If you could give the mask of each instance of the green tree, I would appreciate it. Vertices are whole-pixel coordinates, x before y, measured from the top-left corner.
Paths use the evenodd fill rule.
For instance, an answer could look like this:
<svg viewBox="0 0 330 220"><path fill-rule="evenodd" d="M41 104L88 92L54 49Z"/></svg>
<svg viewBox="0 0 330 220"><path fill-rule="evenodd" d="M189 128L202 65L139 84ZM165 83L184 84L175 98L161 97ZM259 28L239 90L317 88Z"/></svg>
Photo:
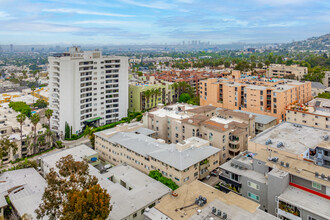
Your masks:
<svg viewBox="0 0 330 220"><path fill-rule="evenodd" d="M306 75L304 75L304 80L306 80L316 82L322 82L322 78L323 79L325 74L324 70L320 67L317 66L310 70L308 74Z"/></svg>
<svg viewBox="0 0 330 220"><path fill-rule="evenodd" d="M257 65L259 69L263 68L263 65L260 61Z"/></svg>
<svg viewBox="0 0 330 220"><path fill-rule="evenodd" d="M224 63L224 67L227 68L231 67L230 66L230 62L229 61L225 61Z"/></svg>
<svg viewBox="0 0 330 220"><path fill-rule="evenodd" d="M34 154L37 153L37 142L36 144L37 138L37 134L36 130L38 129L36 129L38 122L39 124L40 118L40 116L36 113L32 115L30 119L32 124L33 124L34 135L34 139L33 146L34 144L33 150Z"/></svg>
<svg viewBox="0 0 330 220"><path fill-rule="evenodd" d="M33 104L33 107L42 108L46 108L48 104L47 102L41 99L39 99L36 101L37 102Z"/></svg>
<svg viewBox="0 0 330 220"><path fill-rule="evenodd" d="M7 137L2 137L0 140L0 155L1 165L2 161L3 157L4 157L8 156L11 151L13 155L14 154L15 154L18 148L16 143L8 139L10 138Z"/></svg>
<svg viewBox="0 0 330 220"><path fill-rule="evenodd" d="M34 93L36 89L36 88L37 87L33 86L31 88L31 94L33 97L33 106L34 104Z"/></svg>
<svg viewBox="0 0 330 220"><path fill-rule="evenodd" d="M88 137L93 148L94 148L95 144L95 140L94 129L93 127L86 126L84 131L83 134L84 137Z"/></svg>
<svg viewBox="0 0 330 220"><path fill-rule="evenodd" d="M317 97L317 98L321 98L330 99L330 93L329 93L323 92L325 93L320 93Z"/></svg>
<svg viewBox="0 0 330 220"><path fill-rule="evenodd" d="M265 64L268 68L270 64L270 61L268 60L267 61L266 59Z"/></svg>
<svg viewBox="0 0 330 220"><path fill-rule="evenodd" d="M187 103L191 98L191 96L187 93L183 93L180 95L179 102L182 103Z"/></svg>
<svg viewBox="0 0 330 220"><path fill-rule="evenodd" d="M32 116L31 115L31 108L24 102L10 102L9 105L9 107L13 109L14 111L19 112L26 115L28 117Z"/></svg>
<svg viewBox="0 0 330 220"><path fill-rule="evenodd" d="M23 147L22 134L23 130L22 132L22 126L24 122L26 119L26 115L21 113L22 114L17 115L16 120L19 122L20 126L20 135L21 147Z"/></svg>
<svg viewBox="0 0 330 220"><path fill-rule="evenodd" d="M111 208L109 205L110 197L108 193L96 186L98 181L96 177L89 174L89 165L84 161L75 161L71 155L62 158L56 163L57 173L53 168L46 176L47 185L42 198L42 202L36 211L37 215L37 219L42 219L44 216L51 220L60 219L86 219L91 220L98 219L102 220L107 218Z"/></svg>
<svg viewBox="0 0 330 220"><path fill-rule="evenodd" d="M51 128L50 125L50 120L53 114L53 110L49 109L48 108L45 112L45 115L48 120L48 124L49 130Z"/></svg>
<svg viewBox="0 0 330 220"><path fill-rule="evenodd" d="M150 107L149 106L149 102L150 98L152 95L152 91L148 89L149 90L143 91L144 98L145 96L146 102L145 109L149 109Z"/></svg>

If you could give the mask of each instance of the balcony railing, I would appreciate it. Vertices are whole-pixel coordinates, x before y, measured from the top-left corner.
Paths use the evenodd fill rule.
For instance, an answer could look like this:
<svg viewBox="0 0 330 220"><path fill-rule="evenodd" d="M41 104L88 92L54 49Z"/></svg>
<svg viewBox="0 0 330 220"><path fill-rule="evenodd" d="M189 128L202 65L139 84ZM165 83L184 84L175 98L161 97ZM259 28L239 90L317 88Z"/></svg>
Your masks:
<svg viewBox="0 0 330 220"><path fill-rule="evenodd" d="M242 184L232 180L224 176L223 177L220 173L219 178L219 179L225 181L225 182L230 184L236 187L241 188Z"/></svg>

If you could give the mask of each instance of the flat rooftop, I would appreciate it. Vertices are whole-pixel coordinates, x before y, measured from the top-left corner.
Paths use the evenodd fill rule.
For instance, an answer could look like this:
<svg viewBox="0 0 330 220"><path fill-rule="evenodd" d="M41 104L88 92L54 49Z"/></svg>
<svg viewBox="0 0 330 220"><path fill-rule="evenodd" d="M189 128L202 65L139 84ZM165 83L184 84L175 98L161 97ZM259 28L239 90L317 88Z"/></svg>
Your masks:
<svg viewBox="0 0 330 220"><path fill-rule="evenodd" d="M250 115L250 114L254 116L255 116L255 122L258 123L263 124L267 124L273 121L275 121L278 119L275 117L269 116L255 113L243 111L241 110L234 110L235 112L239 112L244 113Z"/></svg>
<svg viewBox="0 0 330 220"><path fill-rule="evenodd" d="M72 148L66 149L61 150L61 151L52 152L42 155L44 156L38 157L45 163L47 163L48 167L51 168L56 168L56 162L60 160L63 157L70 155L72 155L74 160L79 161L83 161L84 158L87 157L93 156L98 154L98 153L86 145L83 144Z"/></svg>
<svg viewBox="0 0 330 220"><path fill-rule="evenodd" d="M275 217L258 209L260 205L248 199L231 192L227 194L208 185L202 182L196 180L189 184L185 184L175 191L179 195L175 197L171 195L167 195L161 199L160 203L156 205L154 209L156 209L160 212L173 220L177 220L179 219L186 220L190 219L194 220L201 219L206 219L206 216L216 217L212 213L212 208L213 206L227 213L229 219L243 219L242 216L246 219L276 219ZM201 195L207 199L207 204L202 207L196 205L188 206L194 203L196 198L197 198ZM197 215L197 210L201 210L201 214ZM183 207L187 207L180 210L179 209Z"/></svg>
<svg viewBox="0 0 330 220"><path fill-rule="evenodd" d="M256 136L256 137L250 140L251 142L267 146L266 145L266 140L270 139L272 143L267 145L268 146L277 149L277 145L281 142L284 144L278 149L298 155L304 154L309 148L314 148L323 141L325 136L330 137L330 131L311 127L307 126L301 125L301 127L296 127L294 123L287 122L283 122L271 128L270 128Z"/></svg>
<svg viewBox="0 0 330 220"><path fill-rule="evenodd" d="M25 169L16 170L12 171L8 171L0 175L0 196L9 196L10 200L12 204L15 208L20 216L23 216L25 213L31 215L36 220L36 213L34 212L39 206L42 202L42 196L47 185L45 179L33 168L27 168ZM4 199L0 198L0 202ZM1 202L0 206L1 207Z"/></svg>
<svg viewBox="0 0 330 220"><path fill-rule="evenodd" d="M159 109L155 109L151 111L148 112L148 114L151 114L160 117L170 117L176 119L184 119L189 117L192 115L189 115L186 111L196 108L197 107L192 105L186 104L175 104L173 105L166 106L163 108ZM184 110L180 110L180 108L184 108Z"/></svg>
<svg viewBox="0 0 330 220"><path fill-rule="evenodd" d="M138 134L131 132L119 132L107 139L110 143L120 144L126 148L146 157L150 156L179 170L183 170L205 159L214 154L218 153L220 150L217 148L209 146L209 142L200 138L193 137L185 140L185 144L189 145L189 147L185 148L180 143L176 144L168 144L150 137L142 134Z"/></svg>
<svg viewBox="0 0 330 220"><path fill-rule="evenodd" d="M101 187L107 190L111 197L110 203L112 206L112 210L109 216L112 219L123 219L144 207L153 203L154 201L171 192L171 189L134 168L127 165L119 165L112 168L101 174L99 170L88 163L90 175L94 175L97 179ZM75 160L81 160L85 157L96 155L98 153L85 145L81 145L76 147L68 149L45 156L43 159L47 161L49 168L55 168L56 163L60 158L72 154Z"/></svg>
<svg viewBox="0 0 330 220"><path fill-rule="evenodd" d="M282 201L287 202L299 208L301 208L324 218L324 219L328 219L330 215L330 207L329 209L330 204L329 200L313 194L307 192L291 186L290 186L277 198Z"/></svg>
<svg viewBox="0 0 330 220"><path fill-rule="evenodd" d="M98 170L90 165L90 173L98 178L100 186L107 190L111 197L110 202L112 206L112 210L109 215L110 219L124 219L130 215L136 212L144 207L153 203L172 191L172 190L163 184L155 180L134 168L130 166L126 165L119 165L110 169L106 173L100 174Z"/></svg>
<svg viewBox="0 0 330 220"><path fill-rule="evenodd" d="M268 160L269 154L266 149L263 149L258 151L256 155L255 154L254 159L259 160L265 162L268 167L276 168L283 171L290 173L293 175L300 177L304 179L309 180L320 183L321 184L325 186L330 187L330 181L327 180L320 177L323 173L326 177L330 176L330 173L328 168L316 165L313 163L308 161L297 159L280 154L273 151L271 154L271 157L277 157L279 161L275 162L271 161ZM284 164L289 163L289 167L285 167L280 165L281 160L282 162L283 160ZM316 177L315 174L316 172L319 173L319 177Z"/></svg>

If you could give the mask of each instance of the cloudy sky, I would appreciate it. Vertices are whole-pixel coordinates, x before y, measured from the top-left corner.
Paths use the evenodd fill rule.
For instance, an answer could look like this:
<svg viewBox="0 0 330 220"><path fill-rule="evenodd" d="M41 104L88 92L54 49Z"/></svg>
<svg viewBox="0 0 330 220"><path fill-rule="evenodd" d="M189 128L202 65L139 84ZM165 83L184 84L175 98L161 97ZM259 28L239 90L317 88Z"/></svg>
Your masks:
<svg viewBox="0 0 330 220"><path fill-rule="evenodd" d="M178 43L183 41L195 40L208 41L222 44L234 42L289 42L293 40L301 40L309 37L330 33L330 0L168 0L164 1L156 0L49 0L45 1L29 0L0 0L0 44L56 44L60 43L75 44L151 44Z"/></svg>

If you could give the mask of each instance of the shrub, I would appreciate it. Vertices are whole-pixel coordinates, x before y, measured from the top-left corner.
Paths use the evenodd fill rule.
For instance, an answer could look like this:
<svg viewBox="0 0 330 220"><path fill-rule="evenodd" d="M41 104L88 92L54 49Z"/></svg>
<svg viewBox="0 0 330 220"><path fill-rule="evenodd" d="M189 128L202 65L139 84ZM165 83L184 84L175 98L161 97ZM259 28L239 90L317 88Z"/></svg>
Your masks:
<svg viewBox="0 0 330 220"><path fill-rule="evenodd" d="M21 112L21 113L26 115L28 117L32 116L31 115L31 109L29 105L28 105L24 102L10 102L9 105L9 107L13 109L13 110L17 112Z"/></svg>
<svg viewBox="0 0 330 220"><path fill-rule="evenodd" d="M149 172L149 176L154 179L162 183L173 190L175 190L180 187L173 181L173 180L162 176L162 174L157 170L153 170Z"/></svg>
<svg viewBox="0 0 330 220"><path fill-rule="evenodd" d="M143 116L144 115L138 115L136 118L137 121L141 121Z"/></svg>

